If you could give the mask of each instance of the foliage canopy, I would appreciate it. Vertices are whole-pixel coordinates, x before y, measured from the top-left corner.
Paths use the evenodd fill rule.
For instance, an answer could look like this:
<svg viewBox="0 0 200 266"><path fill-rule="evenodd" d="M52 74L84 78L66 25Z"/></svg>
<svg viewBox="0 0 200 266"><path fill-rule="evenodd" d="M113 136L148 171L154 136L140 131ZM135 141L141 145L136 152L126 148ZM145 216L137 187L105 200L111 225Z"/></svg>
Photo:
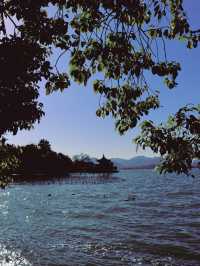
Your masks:
<svg viewBox="0 0 200 266"><path fill-rule="evenodd" d="M87 86L88 79L98 73L103 77L94 81L94 91L102 96L96 116L104 117L111 114L115 120L116 129L122 134L135 127L143 116L148 114L150 110L159 108L159 92L150 88L146 76L150 74L155 78L162 78L167 88L172 89L177 86L177 77L181 67L179 63L171 60L167 57L165 41L183 40L189 49L196 48L200 40L200 30L194 30L190 27L183 4L183 0L112 0L108 1L98 0L31 0L27 1L17 0L2 0L0 6L0 64L3 70L0 80L0 95L1 99L0 114L0 136L9 131L16 134L18 129L29 129L43 116L42 104L38 102L39 81L44 80L47 94L57 90L63 90L70 86L70 80L72 79ZM136 139L136 143L144 148L149 147L154 151L162 153L163 161L160 170L188 174L194 158L200 159L199 149L200 127L200 116L199 107L187 106L180 109L174 117L169 119L171 124L155 126L152 121L145 121L142 125L142 134ZM67 52L70 57L70 73L59 71L59 60ZM56 51L60 52L56 62L52 64L51 55ZM13 30L9 33L8 25L12 25Z"/></svg>

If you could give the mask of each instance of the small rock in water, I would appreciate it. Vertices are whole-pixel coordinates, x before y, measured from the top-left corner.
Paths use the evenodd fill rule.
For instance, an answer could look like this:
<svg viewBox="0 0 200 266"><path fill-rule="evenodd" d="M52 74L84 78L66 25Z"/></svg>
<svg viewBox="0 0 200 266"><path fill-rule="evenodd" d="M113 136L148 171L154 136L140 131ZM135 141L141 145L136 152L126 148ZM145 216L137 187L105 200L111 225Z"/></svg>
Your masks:
<svg viewBox="0 0 200 266"><path fill-rule="evenodd" d="M49 193L48 196L49 197L53 196Z"/></svg>

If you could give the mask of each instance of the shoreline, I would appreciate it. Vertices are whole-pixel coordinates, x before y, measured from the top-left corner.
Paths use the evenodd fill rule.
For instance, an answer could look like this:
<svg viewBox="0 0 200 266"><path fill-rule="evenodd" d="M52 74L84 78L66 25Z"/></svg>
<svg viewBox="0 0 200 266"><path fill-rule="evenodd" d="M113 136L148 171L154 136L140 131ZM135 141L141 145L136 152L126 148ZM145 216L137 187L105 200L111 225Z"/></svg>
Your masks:
<svg viewBox="0 0 200 266"><path fill-rule="evenodd" d="M80 178L87 178L88 176L95 177L109 178L112 174L120 172L117 170L115 171L110 172L106 171L97 171L99 172L85 171L83 172L77 171L62 173L23 173L11 174L11 176L13 180L13 182L25 182L44 181L50 181L61 180L70 178L74 179L79 177Z"/></svg>

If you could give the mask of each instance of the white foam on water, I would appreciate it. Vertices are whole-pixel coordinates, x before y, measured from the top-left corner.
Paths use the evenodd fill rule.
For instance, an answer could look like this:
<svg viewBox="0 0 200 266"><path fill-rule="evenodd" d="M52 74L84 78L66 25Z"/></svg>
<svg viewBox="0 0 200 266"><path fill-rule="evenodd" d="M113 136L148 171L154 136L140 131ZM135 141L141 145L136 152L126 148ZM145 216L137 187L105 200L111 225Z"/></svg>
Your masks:
<svg viewBox="0 0 200 266"><path fill-rule="evenodd" d="M22 256L20 251L13 251L6 249L7 248L1 245L0 246L0 266L31 266L32 264Z"/></svg>

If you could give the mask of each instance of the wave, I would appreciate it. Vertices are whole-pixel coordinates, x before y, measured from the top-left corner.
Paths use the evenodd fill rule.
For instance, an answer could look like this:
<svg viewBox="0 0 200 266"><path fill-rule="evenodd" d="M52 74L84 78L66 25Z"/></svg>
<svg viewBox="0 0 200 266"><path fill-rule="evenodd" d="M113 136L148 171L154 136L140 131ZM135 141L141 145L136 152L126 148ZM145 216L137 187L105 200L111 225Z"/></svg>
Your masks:
<svg viewBox="0 0 200 266"><path fill-rule="evenodd" d="M28 260L23 257L20 251L16 251L7 249L5 246L1 245L0 246L0 266L32 266L32 265Z"/></svg>

